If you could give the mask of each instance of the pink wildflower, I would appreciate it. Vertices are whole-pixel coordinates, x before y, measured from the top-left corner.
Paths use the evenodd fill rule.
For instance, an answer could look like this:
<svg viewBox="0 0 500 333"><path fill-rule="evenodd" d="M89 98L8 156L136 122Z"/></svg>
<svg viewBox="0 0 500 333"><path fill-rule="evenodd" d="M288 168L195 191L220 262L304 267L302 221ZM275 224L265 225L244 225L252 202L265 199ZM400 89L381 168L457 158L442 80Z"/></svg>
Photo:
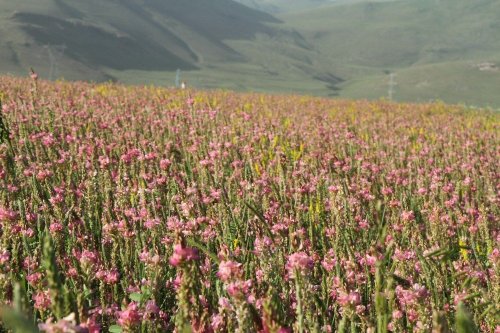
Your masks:
<svg viewBox="0 0 500 333"><path fill-rule="evenodd" d="M211 326L215 331L219 331L222 330L224 323L224 317L220 314L216 314L211 317Z"/></svg>
<svg viewBox="0 0 500 333"><path fill-rule="evenodd" d="M39 272L38 272L31 274L26 277L26 281L27 280L29 284L34 285L35 285L41 280L42 276L43 275Z"/></svg>
<svg viewBox="0 0 500 333"><path fill-rule="evenodd" d="M410 222L415 220L415 216L413 211L403 211L401 214L401 219L406 222Z"/></svg>
<svg viewBox="0 0 500 333"><path fill-rule="evenodd" d="M62 224L58 223L59 222L55 222L51 224L49 228L50 232L55 234L58 233L63 230L63 228Z"/></svg>
<svg viewBox="0 0 500 333"><path fill-rule="evenodd" d="M51 307L51 300L48 291L40 291L35 294L34 294L33 298L34 302L35 302L34 307L39 310L45 310Z"/></svg>
<svg viewBox="0 0 500 333"><path fill-rule="evenodd" d="M115 284L119 281L120 276L119 272L115 269L111 269L113 270L108 271L105 278L105 282L108 284L114 285Z"/></svg>
<svg viewBox="0 0 500 333"><path fill-rule="evenodd" d="M14 211L7 208L1 208L0 206L0 222L13 222L17 219L19 215Z"/></svg>
<svg viewBox="0 0 500 333"><path fill-rule="evenodd" d="M4 264L9 262L10 258L10 252L6 250L0 252L0 265L4 265Z"/></svg>
<svg viewBox="0 0 500 333"><path fill-rule="evenodd" d="M310 256L303 252L298 252L290 255L287 262L286 267L290 277L294 276L295 272L300 272L301 274L305 274L309 272L314 266L314 262Z"/></svg>
<svg viewBox="0 0 500 333"><path fill-rule="evenodd" d="M358 291L353 291L348 294L346 293L340 293L337 299L340 305L345 306L356 306L361 304L361 295Z"/></svg>
<svg viewBox="0 0 500 333"><path fill-rule="evenodd" d="M168 159L162 159L160 162L160 168L163 170L167 170L171 164L171 161Z"/></svg>
<svg viewBox="0 0 500 333"><path fill-rule="evenodd" d="M144 310L143 318L144 320L156 318L159 314L160 313L160 309L156 304L154 300L149 300L145 305L145 312Z"/></svg>
<svg viewBox="0 0 500 333"><path fill-rule="evenodd" d="M38 75L32 68L30 71L30 78L34 81L36 82L38 79Z"/></svg>
<svg viewBox="0 0 500 333"><path fill-rule="evenodd" d="M229 281L232 278L239 276L241 272L240 269L242 265L238 263L231 261L222 261L219 265L219 270L217 274L220 279L225 282Z"/></svg>
<svg viewBox="0 0 500 333"><path fill-rule="evenodd" d="M121 311L118 312L118 322L122 327L131 328L137 325L141 320L141 316L139 312L137 304L135 302L131 302L127 307L125 310Z"/></svg>
<svg viewBox="0 0 500 333"><path fill-rule="evenodd" d="M233 282L227 285L227 290L228 294L232 297L239 298L244 296L248 294L252 286L252 282L251 280L247 280L245 281L239 281Z"/></svg>
<svg viewBox="0 0 500 333"><path fill-rule="evenodd" d="M175 245L174 246L174 252L172 256L170 257L169 262L172 266L180 266L182 263L197 260L199 259L198 250L194 248L183 248L181 244L177 244Z"/></svg>

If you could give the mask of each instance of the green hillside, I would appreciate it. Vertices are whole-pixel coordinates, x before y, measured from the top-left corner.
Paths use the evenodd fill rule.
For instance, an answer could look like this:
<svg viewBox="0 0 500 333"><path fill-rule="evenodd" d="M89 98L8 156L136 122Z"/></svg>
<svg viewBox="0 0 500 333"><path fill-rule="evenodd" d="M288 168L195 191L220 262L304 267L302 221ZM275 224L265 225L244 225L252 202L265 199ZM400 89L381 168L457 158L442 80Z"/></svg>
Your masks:
<svg viewBox="0 0 500 333"><path fill-rule="evenodd" d="M500 70L500 2L496 0L334 0L238 0L189 0L85 0L20 0L0 2L0 72L24 76L32 66L45 78L56 79L112 80L133 84L174 85L177 70L181 68L181 78L193 87L295 93L353 98L388 98L389 73L394 73L393 97L399 101L423 101L440 99L448 102L500 107Z"/></svg>
<svg viewBox="0 0 500 333"><path fill-rule="evenodd" d="M397 101L413 101L417 102L442 101L449 103L498 108L500 107L500 98L499 94L500 84L500 72L497 68L480 70L473 62L448 62L418 66L413 66L395 72L393 98ZM389 77L383 74L351 79L341 86L341 96L351 98L366 98L375 99L388 95L388 87Z"/></svg>
<svg viewBox="0 0 500 333"><path fill-rule="evenodd" d="M497 68L500 63L500 2L493 0L414 0L416 1L341 2L319 9L281 15L280 18L296 28L315 48L324 58L328 58L331 63L351 66L352 71L343 73L345 81L340 90L340 96L375 98L387 95L389 78L387 74L391 72L396 73L395 99L417 101L433 99L441 99L450 102L477 103L483 105L500 105L498 90L500 86L500 72Z"/></svg>
<svg viewBox="0 0 500 333"><path fill-rule="evenodd" d="M330 4L336 1L342 1L340 0L235 0L249 7L268 12L274 14L288 12L295 12L305 10Z"/></svg>
<svg viewBox="0 0 500 333"><path fill-rule="evenodd" d="M27 68L34 66L42 72L49 72L51 61L58 65L58 74L72 78L80 78L80 71L89 71L89 77L109 77L108 70L173 71L177 69L192 70L219 62L246 61L244 56L226 44L226 40L242 40L251 39L257 34L275 35L278 30L267 23L280 23L277 19L267 14L249 8L229 0L204 1L200 0L183 1L179 0L150 0L139 4L132 0L117 1L105 0L41 0L36 2L28 1L4 2L0 4L0 43L2 47L0 70L4 72L25 73Z"/></svg>
<svg viewBox="0 0 500 333"><path fill-rule="evenodd" d="M333 5L326 8L282 16L288 23L298 28L308 41L315 44L319 50L340 62L372 67L396 68L427 63L487 58L500 55L500 40L498 36L500 29L500 2L495 0L480 0L476 1L462 0L420 0L414 1L368 2Z"/></svg>

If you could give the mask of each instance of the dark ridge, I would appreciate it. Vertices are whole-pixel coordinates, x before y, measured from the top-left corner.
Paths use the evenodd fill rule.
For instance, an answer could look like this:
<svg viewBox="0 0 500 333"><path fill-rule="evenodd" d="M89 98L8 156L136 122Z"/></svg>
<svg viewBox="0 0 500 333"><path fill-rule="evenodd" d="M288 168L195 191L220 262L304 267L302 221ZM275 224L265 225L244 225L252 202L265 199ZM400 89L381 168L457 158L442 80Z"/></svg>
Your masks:
<svg viewBox="0 0 500 333"><path fill-rule="evenodd" d="M7 42L6 46L11 53L11 55L10 59L14 65L20 66L20 60L15 49L14 48L12 44L12 42Z"/></svg>
<svg viewBox="0 0 500 333"><path fill-rule="evenodd" d="M282 23L271 15L249 8L233 1L221 0L192 0L188 1L184 0L146 0L144 5L163 14L167 17L171 17L189 27L194 31L203 36L211 41L221 43L225 40L239 40L252 39L258 33L273 34L274 29L267 25L267 23Z"/></svg>
<svg viewBox="0 0 500 333"><path fill-rule="evenodd" d="M199 61L198 55L193 52L189 46L186 42L174 34L169 30L162 25L155 21L153 17L149 11L145 10L146 7L139 4L133 1L123 1L123 5L135 14L137 15L160 31L165 35L175 40L175 43L179 45L186 51L187 51L192 59L197 62ZM125 31L130 35L135 35L135 31ZM139 35L138 38L142 38Z"/></svg>
<svg viewBox="0 0 500 333"><path fill-rule="evenodd" d="M22 24L22 29L34 38L36 42L42 45L48 44L53 45L67 45L66 54L76 60L88 65L100 67L106 67L118 70L134 69L141 70L163 70L167 71L179 69L191 70L197 67L176 56L161 46L147 40L113 34L98 27L75 22L71 22L44 15L25 13L15 13L14 19Z"/></svg>
<svg viewBox="0 0 500 333"><path fill-rule="evenodd" d="M325 74L321 74L313 76L313 78L326 83L327 84L327 88L332 91L329 95L330 96L338 96L341 89L341 88L337 86L339 85L344 82L345 82L345 80L331 73L323 73Z"/></svg>

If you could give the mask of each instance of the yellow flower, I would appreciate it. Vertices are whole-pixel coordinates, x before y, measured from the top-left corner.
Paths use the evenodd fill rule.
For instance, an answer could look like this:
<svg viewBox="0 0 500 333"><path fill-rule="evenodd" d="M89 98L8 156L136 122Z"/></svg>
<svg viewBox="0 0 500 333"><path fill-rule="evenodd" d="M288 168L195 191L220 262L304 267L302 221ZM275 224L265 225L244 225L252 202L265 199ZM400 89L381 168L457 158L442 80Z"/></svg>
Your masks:
<svg viewBox="0 0 500 333"><path fill-rule="evenodd" d="M467 244L465 239L461 238L459 240L460 253L463 259L466 261L468 260L468 253L466 249L465 248Z"/></svg>

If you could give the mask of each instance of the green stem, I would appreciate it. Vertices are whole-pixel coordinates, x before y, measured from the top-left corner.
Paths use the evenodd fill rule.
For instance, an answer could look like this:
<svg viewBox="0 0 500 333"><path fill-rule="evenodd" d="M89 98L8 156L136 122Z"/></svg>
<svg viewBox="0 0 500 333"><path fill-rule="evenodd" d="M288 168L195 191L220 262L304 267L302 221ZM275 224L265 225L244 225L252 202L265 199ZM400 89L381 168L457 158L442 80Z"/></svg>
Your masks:
<svg viewBox="0 0 500 333"><path fill-rule="evenodd" d="M297 307L296 311L297 315L298 325L298 331L299 333L303 333L304 331L304 316L302 306L302 300L301 289L298 272L295 272L295 285L296 289Z"/></svg>

